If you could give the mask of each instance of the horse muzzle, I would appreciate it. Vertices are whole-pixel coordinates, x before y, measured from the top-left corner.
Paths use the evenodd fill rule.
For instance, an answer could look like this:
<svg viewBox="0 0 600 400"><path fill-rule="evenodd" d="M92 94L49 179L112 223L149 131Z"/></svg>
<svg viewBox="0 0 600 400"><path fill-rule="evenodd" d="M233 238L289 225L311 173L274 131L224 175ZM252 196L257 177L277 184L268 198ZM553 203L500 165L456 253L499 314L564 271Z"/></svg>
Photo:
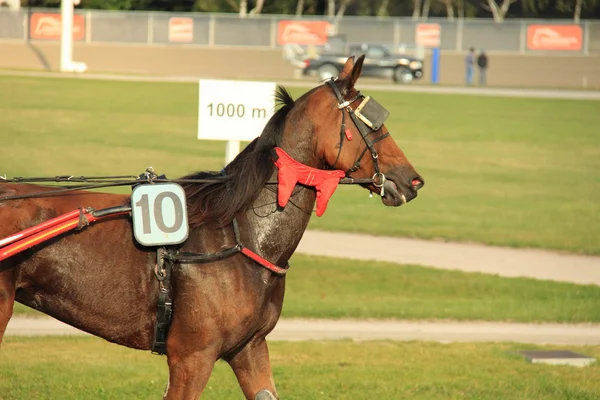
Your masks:
<svg viewBox="0 0 600 400"><path fill-rule="evenodd" d="M418 191L420 189L424 186L424 181L422 177L415 174L410 180L404 179L400 176L396 174L390 174L385 181L383 187L382 203L387 206L392 206L397 207L407 203L413 200L417 197Z"/></svg>

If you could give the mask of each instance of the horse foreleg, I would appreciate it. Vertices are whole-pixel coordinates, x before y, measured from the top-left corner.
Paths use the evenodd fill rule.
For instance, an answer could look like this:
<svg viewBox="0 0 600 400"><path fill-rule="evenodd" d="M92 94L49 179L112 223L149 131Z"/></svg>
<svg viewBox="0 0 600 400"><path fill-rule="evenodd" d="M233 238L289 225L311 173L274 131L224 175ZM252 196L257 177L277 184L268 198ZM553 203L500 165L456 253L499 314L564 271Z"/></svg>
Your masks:
<svg viewBox="0 0 600 400"><path fill-rule="evenodd" d="M9 321L12 316L15 297L15 289L14 270L8 270L0 273L0 344L1 344Z"/></svg>
<svg viewBox="0 0 600 400"><path fill-rule="evenodd" d="M189 353L184 353L185 349L176 355L168 354L169 380L162 400L184 400L199 399L209 379L216 360L216 351L200 351L192 352L188 349Z"/></svg>
<svg viewBox="0 0 600 400"><path fill-rule="evenodd" d="M246 398L250 400L274 400L278 399L272 374L267 345L265 337L261 337L253 340L244 346L241 350L225 359L230 365L238 380L240 386Z"/></svg>

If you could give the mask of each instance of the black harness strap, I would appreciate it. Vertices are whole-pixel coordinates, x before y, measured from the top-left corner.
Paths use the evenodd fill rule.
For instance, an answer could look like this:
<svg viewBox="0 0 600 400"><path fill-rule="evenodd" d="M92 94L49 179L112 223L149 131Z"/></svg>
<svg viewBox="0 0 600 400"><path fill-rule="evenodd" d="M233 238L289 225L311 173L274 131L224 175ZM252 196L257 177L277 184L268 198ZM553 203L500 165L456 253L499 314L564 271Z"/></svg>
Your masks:
<svg viewBox="0 0 600 400"><path fill-rule="evenodd" d="M170 252L163 247L157 248L157 260L155 268L155 275L159 283L159 294L157 304L157 315L156 319L155 332L152 345L152 353L161 355L166 353L166 341L172 317L172 303L170 291L171 289L170 281L173 263L185 264L206 263L225 259L239 253L243 254L275 274L281 276L285 275L289 267L288 263L283 268L271 263L257 254L251 251L247 251L241 243L238 224L234 217L232 224L236 242L235 246L226 249L216 253L206 253Z"/></svg>
<svg viewBox="0 0 600 400"><path fill-rule="evenodd" d="M174 262L183 264L200 263L206 263L225 259L241 252L242 248L240 241L238 224L236 219L234 218L232 223L233 225L233 230L236 242L235 246L222 250L216 253L197 253L181 252L177 251L174 253L169 252L164 255L164 258Z"/></svg>
<svg viewBox="0 0 600 400"><path fill-rule="evenodd" d="M155 267L155 275L159 283L159 294L157 302L157 312L155 330L151 351L154 354L162 355L166 353L166 342L171 321L172 315L172 311L171 286L170 281L172 269L172 261L165 259L166 251L164 247L157 248L157 261Z"/></svg>
<svg viewBox="0 0 600 400"><path fill-rule="evenodd" d="M175 262L183 264L200 263L205 263L222 260L234 255L240 252L239 244L235 246L224 250L217 253L195 253L183 252L169 253L165 254L164 258L172 262Z"/></svg>
<svg viewBox="0 0 600 400"><path fill-rule="evenodd" d="M184 264L207 263L222 260L230 257L238 253L241 253L257 262L263 267L278 275L284 275L289 267L289 264L283 267L278 266L271 263L257 254L246 248L241 243L238 224L236 219L234 217L232 224L236 244L232 247L220 251L216 253L205 253L173 252L166 252L163 256L164 259L176 263Z"/></svg>
<svg viewBox="0 0 600 400"><path fill-rule="evenodd" d="M369 147L365 147L355 163L347 172L347 174L354 172L360 168L360 162L365 154L368 149L369 151ZM389 132L373 140L372 143L373 145L378 142L388 137L389 136ZM375 169L378 170L378 168Z"/></svg>

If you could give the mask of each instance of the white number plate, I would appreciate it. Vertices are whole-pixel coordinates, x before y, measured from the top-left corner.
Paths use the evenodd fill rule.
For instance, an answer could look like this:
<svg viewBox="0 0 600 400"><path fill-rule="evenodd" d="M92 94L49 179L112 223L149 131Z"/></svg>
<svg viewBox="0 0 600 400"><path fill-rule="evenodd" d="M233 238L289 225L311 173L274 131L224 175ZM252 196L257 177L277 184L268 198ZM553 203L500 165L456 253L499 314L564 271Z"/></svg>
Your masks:
<svg viewBox="0 0 600 400"><path fill-rule="evenodd" d="M188 226L186 200L185 192L180 185L172 183L164 184L143 184L135 187L131 195L132 213L134 236L139 243L145 246L172 245L181 243L187 239L188 233Z"/></svg>

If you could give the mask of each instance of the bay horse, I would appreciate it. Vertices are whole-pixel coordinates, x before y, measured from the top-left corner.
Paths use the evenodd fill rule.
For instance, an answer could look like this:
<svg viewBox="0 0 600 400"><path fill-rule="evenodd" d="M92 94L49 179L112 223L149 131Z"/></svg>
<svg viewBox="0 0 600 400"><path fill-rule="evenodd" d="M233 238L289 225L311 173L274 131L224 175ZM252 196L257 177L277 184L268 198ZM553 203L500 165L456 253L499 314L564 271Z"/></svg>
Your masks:
<svg viewBox="0 0 600 400"><path fill-rule="evenodd" d="M217 359L225 360L231 366L246 399L278 399L270 363L266 337L274 328L281 314L288 262L299 244L316 204L316 215L321 216L340 179L354 180L366 189L380 196L385 206L400 206L414 199L424 182L392 138L384 123L388 111L355 88L365 58L349 57L338 77L322 83L295 100L280 86L275 95L279 105L260 136L250 143L223 171L194 173L182 178L188 216L189 236L180 244L161 251L139 244L133 237L131 215L125 212L117 213L84 229L58 235L0 262L0 344L12 313L15 300L86 332L116 344L166 355L169 374L163 398L183 400L200 398ZM35 226L73 210L88 207L99 209L131 205L130 195L102 193L80 189L54 196L55 187L38 184L5 182L0 184L0 238ZM162 263L171 265L167 279L163 267L157 268ZM202 184L191 181L205 178L215 179Z"/></svg>

